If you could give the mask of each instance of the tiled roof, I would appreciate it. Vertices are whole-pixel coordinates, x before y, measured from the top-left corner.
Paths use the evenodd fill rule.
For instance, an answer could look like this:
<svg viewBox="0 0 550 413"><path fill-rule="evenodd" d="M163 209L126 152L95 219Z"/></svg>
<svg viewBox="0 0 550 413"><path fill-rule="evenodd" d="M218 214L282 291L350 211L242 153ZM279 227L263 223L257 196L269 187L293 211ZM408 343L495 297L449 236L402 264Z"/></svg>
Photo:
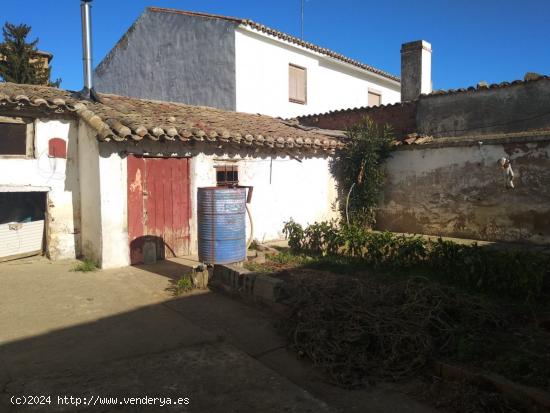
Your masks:
<svg viewBox="0 0 550 413"><path fill-rule="evenodd" d="M340 114L358 112L364 112L372 110L380 110L384 108L393 107L402 107L413 101L408 101L404 102L396 102L388 104L372 106L354 107L355 108L340 109L319 113L298 116L291 119L295 119L298 121L300 121L311 118L336 114Z"/></svg>
<svg viewBox="0 0 550 413"><path fill-rule="evenodd" d="M422 94L420 97L421 99L445 95L450 95L471 92L481 92L489 90L501 89L519 85L524 85L528 83L539 81L550 81L550 76L540 75L533 73L528 73L523 80L516 80L509 82L503 82L496 84L486 84L480 83L474 87L444 90L435 90L428 94ZM305 115L296 117L299 121L310 118L334 114L346 113L350 113L358 111L365 112L372 110L378 110L387 107L402 106L407 103L417 101L418 99L409 101L368 107L368 106L337 110L314 114Z"/></svg>
<svg viewBox="0 0 550 413"><path fill-rule="evenodd" d="M82 99L75 93L51 87L5 83L0 83L0 109L5 108L11 109L34 108L56 113L73 112L97 132L98 139L102 141L138 141L145 139L156 141L180 141L185 144L200 141L232 144L303 151L322 150L331 152L335 149L344 146L344 140L328 132L320 130L305 129L296 124L267 116L225 111L212 108L131 98L108 94L97 94L98 102Z"/></svg>
<svg viewBox="0 0 550 413"><path fill-rule="evenodd" d="M400 82L400 78L387 72L345 56L329 49L321 47L288 34L279 31L248 19L238 18L213 14L187 11L174 9L153 7L149 7L148 10L154 12L160 12L182 14L186 15L220 19L225 20L232 21L238 24L245 26L287 42L300 46L318 53L349 64L384 77L393 81Z"/></svg>
<svg viewBox="0 0 550 413"><path fill-rule="evenodd" d="M507 88L512 86L521 85L532 82L550 80L550 76L540 75L533 73L528 73L523 80L516 80L509 82L503 82L496 84L491 84L479 83L476 87L472 86L467 88L452 89L446 90L435 90L428 94L421 94L422 98L436 96L447 95L470 92L478 92L482 91L498 89Z"/></svg>

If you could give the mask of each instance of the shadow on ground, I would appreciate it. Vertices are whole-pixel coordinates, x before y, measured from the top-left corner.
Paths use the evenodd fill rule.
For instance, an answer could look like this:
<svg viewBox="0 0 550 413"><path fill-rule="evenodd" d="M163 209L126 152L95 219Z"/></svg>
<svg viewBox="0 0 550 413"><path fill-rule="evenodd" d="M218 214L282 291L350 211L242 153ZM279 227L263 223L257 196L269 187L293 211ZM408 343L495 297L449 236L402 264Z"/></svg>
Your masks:
<svg viewBox="0 0 550 413"><path fill-rule="evenodd" d="M0 411L95 412L127 411L252 412L282 412L364 411L367 406L371 412L396 411L431 411L400 394L381 388L373 392L352 394L322 383L314 371L297 361L273 328L273 315L210 291L198 291L174 298L166 290L173 281L192 268L177 262L165 261L158 264L85 274L71 273L66 266L0 266ZM112 405L80 406L58 404L57 396L72 396L100 403L95 397L118 397L117 404L124 397L152 397L189 398L189 405L141 406ZM12 395L51 395L51 406L12 406L9 401Z"/></svg>

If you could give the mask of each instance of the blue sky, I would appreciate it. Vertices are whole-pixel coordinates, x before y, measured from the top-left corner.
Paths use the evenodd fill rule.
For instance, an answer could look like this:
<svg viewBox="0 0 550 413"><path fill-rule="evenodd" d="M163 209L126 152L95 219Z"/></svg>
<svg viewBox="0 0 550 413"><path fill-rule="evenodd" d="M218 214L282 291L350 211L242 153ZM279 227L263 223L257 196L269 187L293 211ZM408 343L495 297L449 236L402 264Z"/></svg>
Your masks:
<svg viewBox="0 0 550 413"><path fill-rule="evenodd" d="M492 83L521 79L528 70L550 75L550 0L416 0L305 0L304 39L397 75L400 70L400 44L407 41L424 39L432 43L433 52L432 75L435 90L471 86L482 80ZM93 0L94 65L100 61L147 6L165 7L208 12L248 18L296 36L300 36L300 0L259 1L255 0ZM62 88L76 90L82 87L80 16L79 0L24 0L12 1L2 0L0 22L25 23L33 27L32 37L40 37L39 48L53 53L53 78L62 77Z"/></svg>

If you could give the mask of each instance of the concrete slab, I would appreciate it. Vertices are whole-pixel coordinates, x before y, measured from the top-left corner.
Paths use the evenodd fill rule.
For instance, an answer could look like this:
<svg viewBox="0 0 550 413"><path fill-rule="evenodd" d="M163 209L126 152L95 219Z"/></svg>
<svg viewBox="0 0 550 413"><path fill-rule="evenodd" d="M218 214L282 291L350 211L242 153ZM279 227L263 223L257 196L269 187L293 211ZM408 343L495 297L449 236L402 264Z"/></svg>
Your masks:
<svg viewBox="0 0 550 413"><path fill-rule="evenodd" d="M331 411L328 406L305 391L230 345L220 343L189 347L136 358L131 361L121 360L106 364L98 371L78 369L26 380L17 380L8 384L4 391L9 394L55 395L55 403L43 410L50 412L71 412L76 410L75 406L57 405L57 395L64 395L90 399L95 406L80 406L79 411L86 412L109 411L138 411L153 412L160 411L195 412L199 413L256 412L276 413L281 412L304 412L319 413ZM124 405L123 397L143 398L148 396L166 398L173 400L189 398L189 404L167 405ZM117 407L101 405L104 398L116 398ZM39 411L26 407L12 410L16 412Z"/></svg>

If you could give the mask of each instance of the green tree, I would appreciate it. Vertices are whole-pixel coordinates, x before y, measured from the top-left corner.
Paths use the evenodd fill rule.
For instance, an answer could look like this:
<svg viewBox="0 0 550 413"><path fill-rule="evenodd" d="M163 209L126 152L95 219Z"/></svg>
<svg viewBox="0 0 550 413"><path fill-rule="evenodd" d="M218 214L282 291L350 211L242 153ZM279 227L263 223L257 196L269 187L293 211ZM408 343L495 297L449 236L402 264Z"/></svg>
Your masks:
<svg viewBox="0 0 550 413"><path fill-rule="evenodd" d="M31 27L24 24L16 25L6 22L2 30L4 41L0 45L0 77L3 81L8 82L27 84L45 85L59 87L61 80L60 78L53 82L50 80L51 70L39 57L37 48L38 38L31 42L27 42L27 37L31 31Z"/></svg>

